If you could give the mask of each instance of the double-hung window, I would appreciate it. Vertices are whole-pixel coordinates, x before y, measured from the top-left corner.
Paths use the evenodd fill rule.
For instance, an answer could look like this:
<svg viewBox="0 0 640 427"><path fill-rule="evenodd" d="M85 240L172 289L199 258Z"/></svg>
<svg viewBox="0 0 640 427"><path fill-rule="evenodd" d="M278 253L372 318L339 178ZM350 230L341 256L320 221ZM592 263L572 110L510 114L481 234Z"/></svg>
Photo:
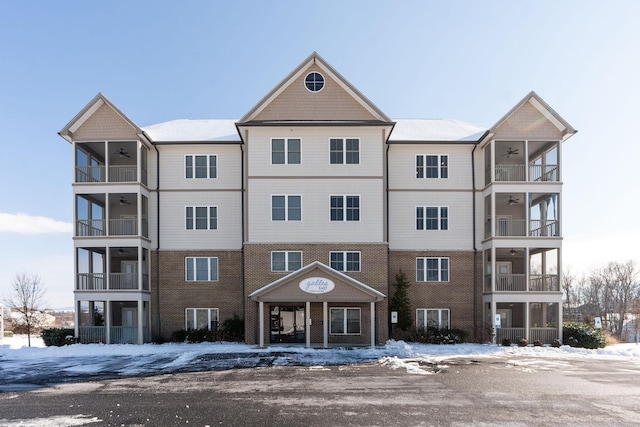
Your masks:
<svg viewBox="0 0 640 427"><path fill-rule="evenodd" d="M416 178L432 178L436 179L441 178L448 178L448 155L416 155Z"/></svg>
<svg viewBox="0 0 640 427"><path fill-rule="evenodd" d="M272 195L272 221L301 221L301 195Z"/></svg>
<svg viewBox="0 0 640 427"><path fill-rule="evenodd" d="M185 271L186 281L218 281L218 257L185 257Z"/></svg>
<svg viewBox="0 0 640 427"><path fill-rule="evenodd" d="M217 229L217 207L213 206L186 206L186 230L213 230Z"/></svg>
<svg viewBox="0 0 640 427"><path fill-rule="evenodd" d="M189 179L196 178L217 178L217 155L185 155L185 178Z"/></svg>
<svg viewBox="0 0 640 427"><path fill-rule="evenodd" d="M360 271L360 262L361 256L360 252L330 252L330 266L335 270L343 272L356 272Z"/></svg>
<svg viewBox="0 0 640 427"><path fill-rule="evenodd" d="M357 138L330 138L330 164L359 164L359 144L360 140Z"/></svg>
<svg viewBox="0 0 640 427"><path fill-rule="evenodd" d="M218 308L185 308L185 329L188 330L204 329L211 330L216 330L218 327L219 317Z"/></svg>
<svg viewBox="0 0 640 427"><path fill-rule="evenodd" d="M355 196L341 195L339 196L330 196L330 217L331 221L360 221L360 196Z"/></svg>
<svg viewBox="0 0 640 427"><path fill-rule="evenodd" d="M449 309L416 309L416 325L418 328L423 327L423 328L432 327L442 329L450 329L450 313Z"/></svg>
<svg viewBox="0 0 640 427"><path fill-rule="evenodd" d="M301 164L301 140L298 138L275 138L271 140L271 148L272 164Z"/></svg>
<svg viewBox="0 0 640 427"><path fill-rule="evenodd" d="M302 267L302 252L298 251L275 251L271 253L271 271L276 272L290 272L298 270Z"/></svg>
<svg viewBox="0 0 640 427"><path fill-rule="evenodd" d="M416 280L419 282L449 282L449 258L445 257L420 257L416 259Z"/></svg>
<svg viewBox="0 0 640 427"><path fill-rule="evenodd" d="M361 333L360 308L330 308L330 335L358 335Z"/></svg>
<svg viewBox="0 0 640 427"><path fill-rule="evenodd" d="M448 207L428 207L418 206L416 209L416 230L448 230Z"/></svg>

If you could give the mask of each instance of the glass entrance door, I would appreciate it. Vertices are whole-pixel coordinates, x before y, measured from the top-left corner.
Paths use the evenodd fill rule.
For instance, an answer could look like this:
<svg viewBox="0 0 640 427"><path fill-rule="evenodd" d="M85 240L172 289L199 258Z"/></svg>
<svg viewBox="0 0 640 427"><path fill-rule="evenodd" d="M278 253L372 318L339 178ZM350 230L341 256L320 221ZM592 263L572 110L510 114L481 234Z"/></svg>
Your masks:
<svg viewBox="0 0 640 427"><path fill-rule="evenodd" d="M305 343L305 310L303 306L282 306L272 305L270 308L270 343Z"/></svg>

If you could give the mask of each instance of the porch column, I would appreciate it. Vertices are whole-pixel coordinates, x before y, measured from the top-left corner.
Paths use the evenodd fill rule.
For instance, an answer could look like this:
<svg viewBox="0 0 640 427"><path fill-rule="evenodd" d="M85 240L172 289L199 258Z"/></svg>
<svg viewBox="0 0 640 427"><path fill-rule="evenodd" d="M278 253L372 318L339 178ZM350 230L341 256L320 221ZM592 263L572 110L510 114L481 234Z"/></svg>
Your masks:
<svg viewBox="0 0 640 427"><path fill-rule="evenodd" d="M111 340L110 336L112 319L111 312L111 301L109 300L105 300L104 305L105 303L104 325L105 323L105 340L107 344L111 344Z"/></svg>
<svg viewBox="0 0 640 427"><path fill-rule="evenodd" d="M260 300L259 305L259 344L260 348L264 348L264 302Z"/></svg>
<svg viewBox="0 0 640 427"><path fill-rule="evenodd" d="M75 302L74 319L74 334L76 338L80 338L79 331L80 318L79 314L81 306L81 302L76 300Z"/></svg>
<svg viewBox="0 0 640 427"><path fill-rule="evenodd" d="M374 348L375 346L375 334L376 330L375 325L375 302L371 302L370 305L370 322L371 324L370 329L371 347Z"/></svg>
<svg viewBox="0 0 640 427"><path fill-rule="evenodd" d="M310 301L305 302L305 316L306 320L305 331L306 341L305 346L310 348L311 344L311 340L310 336L311 332L311 327L310 306Z"/></svg>
<svg viewBox="0 0 640 427"><path fill-rule="evenodd" d="M324 348L328 348L328 303L325 301L323 301L323 346Z"/></svg>
<svg viewBox="0 0 640 427"><path fill-rule="evenodd" d="M497 344L497 332L495 320L496 318L496 301L492 301L488 304L490 304L491 317L492 331L493 331L492 338L493 344ZM494 250L492 247L492 251Z"/></svg>
<svg viewBox="0 0 640 427"><path fill-rule="evenodd" d="M525 302L525 320L524 318L525 324L525 339L529 340L530 334L530 304L529 302Z"/></svg>
<svg viewBox="0 0 640 427"><path fill-rule="evenodd" d="M140 295L137 304L138 309L137 312L137 340L139 345L144 343L143 324L144 320L143 305L142 297Z"/></svg>
<svg viewBox="0 0 640 427"><path fill-rule="evenodd" d="M525 182L528 182L530 179L529 155L528 140L524 140L524 151L523 155L524 159L525 178ZM544 165L543 167L543 172L544 170Z"/></svg>
<svg viewBox="0 0 640 427"><path fill-rule="evenodd" d="M558 339L562 344L563 340L563 315L562 302L558 302Z"/></svg>

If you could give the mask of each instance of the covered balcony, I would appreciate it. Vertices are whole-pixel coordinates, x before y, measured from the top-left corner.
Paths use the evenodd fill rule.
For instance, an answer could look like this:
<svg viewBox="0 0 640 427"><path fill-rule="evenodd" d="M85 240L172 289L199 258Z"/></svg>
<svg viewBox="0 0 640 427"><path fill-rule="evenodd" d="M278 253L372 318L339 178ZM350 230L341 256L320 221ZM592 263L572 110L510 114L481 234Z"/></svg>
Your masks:
<svg viewBox="0 0 640 427"><path fill-rule="evenodd" d="M560 287L558 271L558 259L559 249L526 248L519 247L517 248L492 248L484 251L484 293L545 292L560 293Z"/></svg>
<svg viewBox="0 0 640 427"><path fill-rule="evenodd" d="M504 338L511 340L512 344L517 344L521 339L525 339L532 343L539 341L543 344L550 344L557 339L561 339L561 319L559 302L485 302L485 314L487 322L495 326L496 342L500 344Z"/></svg>
<svg viewBox="0 0 640 427"><path fill-rule="evenodd" d="M76 249L76 291L136 291L140 292L149 291L149 250L145 248L131 247L81 247Z"/></svg>
<svg viewBox="0 0 640 427"><path fill-rule="evenodd" d="M99 142L83 142L75 144L75 183L119 183L138 182L147 185L147 149L136 141L101 141Z"/></svg>
<svg viewBox="0 0 640 427"><path fill-rule="evenodd" d="M559 193L510 192L508 193L491 193L485 197L485 206L486 218L484 234L484 238L517 237L560 237L559 210Z"/></svg>
<svg viewBox="0 0 640 427"><path fill-rule="evenodd" d="M149 315L149 301L126 301L93 300L89 301L77 301L76 314L76 335L82 344L91 343L120 344L132 344L150 342Z"/></svg>
<svg viewBox="0 0 640 427"><path fill-rule="evenodd" d="M75 237L133 236L148 237L148 198L140 194L140 206L138 200L138 194L132 193L113 193L109 194L76 194L76 210Z"/></svg>
<svg viewBox="0 0 640 427"><path fill-rule="evenodd" d="M485 185L495 182L560 182L558 149L561 144L557 141L546 142L538 141L493 141L484 148L485 164Z"/></svg>

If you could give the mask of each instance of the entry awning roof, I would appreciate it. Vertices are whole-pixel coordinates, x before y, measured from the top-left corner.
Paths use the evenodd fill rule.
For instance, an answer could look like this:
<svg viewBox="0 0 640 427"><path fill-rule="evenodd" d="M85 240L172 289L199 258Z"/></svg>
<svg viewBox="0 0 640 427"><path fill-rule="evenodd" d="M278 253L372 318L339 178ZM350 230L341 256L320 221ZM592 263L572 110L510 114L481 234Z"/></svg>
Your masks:
<svg viewBox="0 0 640 427"><path fill-rule="evenodd" d="M365 302L377 302L382 301L386 298L384 294L365 284L353 278L331 268L323 263L316 261L253 292L248 297L254 301L273 302L302 301ZM330 279L335 282L336 288L330 292L322 294L312 294L302 291L299 286L300 281L315 276L319 276Z"/></svg>

